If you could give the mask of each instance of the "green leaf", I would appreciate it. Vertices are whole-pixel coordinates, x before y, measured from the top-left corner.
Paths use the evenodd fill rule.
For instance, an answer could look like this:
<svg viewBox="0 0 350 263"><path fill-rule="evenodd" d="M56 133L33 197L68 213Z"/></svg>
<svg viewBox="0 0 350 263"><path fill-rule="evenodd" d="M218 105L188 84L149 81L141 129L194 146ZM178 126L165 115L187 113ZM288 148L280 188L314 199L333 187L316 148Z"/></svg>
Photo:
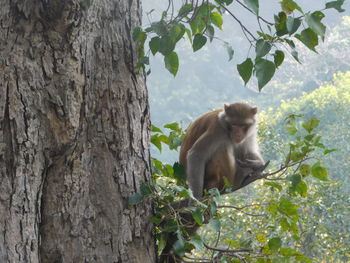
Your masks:
<svg viewBox="0 0 350 263"><path fill-rule="evenodd" d="M151 125L151 131L154 132L163 133L162 130L154 125Z"/></svg>
<svg viewBox="0 0 350 263"><path fill-rule="evenodd" d="M183 240L184 239L180 239L176 241L173 245L174 252L178 255L182 255L186 252L185 248L185 244Z"/></svg>
<svg viewBox="0 0 350 263"><path fill-rule="evenodd" d="M316 128L318 127L320 120L319 120L316 118L312 118L302 124L302 126L304 129L310 133L311 132Z"/></svg>
<svg viewBox="0 0 350 263"><path fill-rule="evenodd" d="M166 36L161 37L160 42L159 52L165 56L169 55L174 49L175 48L175 44L170 36L166 35Z"/></svg>
<svg viewBox="0 0 350 263"><path fill-rule="evenodd" d="M280 221L280 225L282 230L282 232L288 231L290 228L290 224L288 222L287 218L283 217L282 217Z"/></svg>
<svg viewBox="0 0 350 263"><path fill-rule="evenodd" d="M306 14L305 17L305 19L308 25L315 33L323 38L324 38L326 29L325 25L321 23L321 21L324 17L324 15L322 12L318 11L314 12L310 15Z"/></svg>
<svg viewBox="0 0 350 263"><path fill-rule="evenodd" d="M291 52L291 54L296 61L300 63L298 55L298 52L294 50Z"/></svg>
<svg viewBox="0 0 350 263"><path fill-rule="evenodd" d="M278 207L279 211L287 215L291 216L298 215L298 206L294 204L288 199L282 199L279 204Z"/></svg>
<svg viewBox="0 0 350 263"><path fill-rule="evenodd" d="M200 209L198 208L196 208L192 215L193 218L198 225L202 225L204 221L204 217Z"/></svg>
<svg viewBox="0 0 350 263"><path fill-rule="evenodd" d="M268 243L268 245L270 249L270 250L275 252L278 251L279 248L281 248L282 242L282 241L279 237L275 237L275 238L270 239Z"/></svg>
<svg viewBox="0 0 350 263"><path fill-rule="evenodd" d="M274 56L274 62L277 69L283 62L285 57L284 52L280 50L276 50Z"/></svg>
<svg viewBox="0 0 350 263"><path fill-rule="evenodd" d="M143 195L142 195L138 193L135 193L130 196L129 197L128 203L130 206L135 205L139 203L143 200Z"/></svg>
<svg viewBox="0 0 350 263"><path fill-rule="evenodd" d="M292 119L288 120L288 121L285 126L285 129L289 135L293 135L297 133L298 131L298 129L296 127L295 119Z"/></svg>
<svg viewBox="0 0 350 263"><path fill-rule="evenodd" d="M248 8L249 7L257 16L259 13L259 0L244 0L244 1Z"/></svg>
<svg viewBox="0 0 350 263"><path fill-rule="evenodd" d="M301 24L301 20L299 18L295 18L290 16L287 17L286 25L289 35L291 35L296 32Z"/></svg>
<svg viewBox="0 0 350 263"><path fill-rule="evenodd" d="M151 138L151 143L157 147L160 152L162 151L162 147L161 142L158 135L156 134L154 135L152 135Z"/></svg>
<svg viewBox="0 0 350 263"><path fill-rule="evenodd" d="M148 195L152 194L153 190L152 192L152 188L151 185L150 185L146 183L142 183L140 187L141 194L144 196L148 196Z"/></svg>
<svg viewBox="0 0 350 263"><path fill-rule="evenodd" d="M264 39L259 39L256 43L256 50L255 48L256 53L256 57L262 57L269 53L269 50L270 52L272 46L271 45L270 43L263 40Z"/></svg>
<svg viewBox="0 0 350 263"><path fill-rule="evenodd" d="M257 241L261 243L266 243L267 241L266 235L262 234L257 234L256 237Z"/></svg>
<svg viewBox="0 0 350 263"><path fill-rule="evenodd" d="M174 24L176 25L172 26L169 32L169 35L175 43L179 41L183 36L185 33L185 26L182 24Z"/></svg>
<svg viewBox="0 0 350 263"><path fill-rule="evenodd" d="M153 55L154 55L158 52L160 48L161 42L159 37L154 37L150 40L149 45L150 49Z"/></svg>
<svg viewBox="0 0 350 263"><path fill-rule="evenodd" d="M212 12L210 15L211 22L217 27L222 30L223 20L222 16L218 13L216 12Z"/></svg>
<svg viewBox="0 0 350 263"><path fill-rule="evenodd" d="M302 34L297 34L294 36L298 39L306 46L311 50L317 53L315 48L318 44L318 39L317 35L311 28L307 28L300 33Z"/></svg>
<svg viewBox="0 0 350 263"><path fill-rule="evenodd" d="M304 181L300 181L296 186L295 188L297 193L301 194L299 195L305 198L308 190L307 185Z"/></svg>
<svg viewBox="0 0 350 263"><path fill-rule="evenodd" d="M253 71L253 67L254 65L251 59L249 58L248 58L242 63L237 65L237 69L244 82L245 86L251 77Z"/></svg>
<svg viewBox="0 0 350 263"><path fill-rule="evenodd" d="M167 70L175 76L176 76L178 69L179 65L179 61L178 58L177 53L173 51L168 55L165 56L164 59L165 66Z"/></svg>
<svg viewBox="0 0 350 263"><path fill-rule="evenodd" d="M210 208L210 214L212 217L216 215L217 213L217 205L215 201L213 201L212 203L211 201Z"/></svg>
<svg viewBox="0 0 350 263"><path fill-rule="evenodd" d="M164 224L163 231L166 232L176 232L178 230L178 226L176 221L174 219L170 219Z"/></svg>
<svg viewBox="0 0 350 263"><path fill-rule="evenodd" d="M139 27L135 27L133 31L133 35L132 33L133 39L135 41L137 41L141 43L144 43L147 37L146 33L142 30L143 29Z"/></svg>
<svg viewBox="0 0 350 263"><path fill-rule="evenodd" d="M162 218L156 217L157 216L152 216L151 218L151 222L157 225L158 225L163 221Z"/></svg>
<svg viewBox="0 0 350 263"><path fill-rule="evenodd" d="M191 29L190 31L187 27L185 30L188 38L192 46L193 41L192 43L192 36Z"/></svg>
<svg viewBox="0 0 350 263"><path fill-rule="evenodd" d="M328 170L325 168L321 166L319 162L318 162L314 164L311 169L311 173L313 177L318 179L322 181L328 181Z"/></svg>
<svg viewBox="0 0 350 263"><path fill-rule="evenodd" d="M324 8L328 9L333 8L337 10L339 12L343 12L346 10L342 8L342 4L343 5L345 0L336 0L338 1L333 1L326 3L326 7Z"/></svg>
<svg viewBox="0 0 350 263"><path fill-rule="evenodd" d="M307 164L301 164L300 168L299 169L300 174L304 177L308 176L310 174L311 170L311 166Z"/></svg>
<svg viewBox="0 0 350 263"><path fill-rule="evenodd" d="M229 43L225 42L224 44L226 48L227 52L229 56L229 61L232 60L234 53L234 51L232 47Z"/></svg>
<svg viewBox="0 0 350 263"><path fill-rule="evenodd" d="M255 64L255 73L258 80L258 85L259 91L271 80L275 72L275 70L276 68L274 63L268 60L264 59L258 59Z"/></svg>
<svg viewBox="0 0 350 263"><path fill-rule="evenodd" d="M204 35L200 34L196 34L193 39L193 50L194 52L202 48L205 44L207 40L207 39Z"/></svg>
<svg viewBox="0 0 350 263"><path fill-rule="evenodd" d="M275 182L264 182L264 185L267 185L273 188L279 189L277 190L280 191L282 190L282 186L279 184Z"/></svg>
<svg viewBox="0 0 350 263"><path fill-rule="evenodd" d="M158 250L159 254L162 252L165 247L167 243L168 235L167 233L161 233L158 239Z"/></svg>
<svg viewBox="0 0 350 263"><path fill-rule="evenodd" d="M204 248L204 243L201 237L197 234L193 236L192 236L190 241L188 242L191 244L198 250L202 252L203 252L205 247Z"/></svg>
<svg viewBox="0 0 350 263"><path fill-rule="evenodd" d="M178 15L182 17L183 17L190 13L193 9L193 5L191 4L186 4L182 6L179 11Z"/></svg>
<svg viewBox="0 0 350 263"><path fill-rule="evenodd" d="M281 255L288 256L295 256L302 255L301 253L291 248L281 248L279 252L280 252Z"/></svg>
<svg viewBox="0 0 350 263"><path fill-rule="evenodd" d="M177 179L183 182L185 182L186 179L185 174L185 170L184 166L180 164L177 162L175 162L173 166L174 175L175 175Z"/></svg>
<svg viewBox="0 0 350 263"><path fill-rule="evenodd" d="M334 149L328 149L324 150L323 154L324 152L324 155L334 152L339 150L336 148L332 148Z"/></svg>
<svg viewBox="0 0 350 263"><path fill-rule="evenodd" d="M299 255L301 256L296 256L295 258L298 262L309 263L313 263L313 262L312 260L308 258L303 255Z"/></svg>
<svg viewBox="0 0 350 263"><path fill-rule="evenodd" d="M276 214L278 211L278 207L276 203L274 202L270 202L266 209L267 209L268 212L273 215L277 215Z"/></svg>
<svg viewBox="0 0 350 263"><path fill-rule="evenodd" d="M171 129L171 130L175 131L179 130L179 123L175 122L171 123L170 123L163 126L165 128Z"/></svg>
<svg viewBox="0 0 350 263"><path fill-rule="evenodd" d="M291 13L295 10L297 10L302 13L303 13L302 9L301 8L297 3L292 0L283 0L280 2L282 10L287 14Z"/></svg>
<svg viewBox="0 0 350 263"><path fill-rule="evenodd" d="M213 218L212 218L209 223L209 227L210 225L211 227L215 232L219 232L221 228L221 223L219 219Z"/></svg>
<svg viewBox="0 0 350 263"><path fill-rule="evenodd" d="M214 27L210 25L209 24L206 30L206 32L209 38L209 39L211 43L214 37L215 33Z"/></svg>

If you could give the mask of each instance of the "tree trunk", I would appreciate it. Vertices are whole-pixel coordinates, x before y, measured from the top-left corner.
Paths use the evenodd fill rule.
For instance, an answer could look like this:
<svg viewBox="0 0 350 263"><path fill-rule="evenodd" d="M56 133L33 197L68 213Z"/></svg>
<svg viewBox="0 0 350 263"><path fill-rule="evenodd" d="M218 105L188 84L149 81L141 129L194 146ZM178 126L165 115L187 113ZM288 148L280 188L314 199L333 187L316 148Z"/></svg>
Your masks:
<svg viewBox="0 0 350 263"><path fill-rule="evenodd" d="M155 262L155 248L150 219L152 208L150 203L146 202L133 207L128 206L128 197L138 189L141 183L149 180L149 110L144 75L134 71L136 56L131 38L132 29L140 23L141 10L139 0L1 0L0 17L0 236L0 262L18 263L23 262L97 262L101 263L116 262Z"/></svg>

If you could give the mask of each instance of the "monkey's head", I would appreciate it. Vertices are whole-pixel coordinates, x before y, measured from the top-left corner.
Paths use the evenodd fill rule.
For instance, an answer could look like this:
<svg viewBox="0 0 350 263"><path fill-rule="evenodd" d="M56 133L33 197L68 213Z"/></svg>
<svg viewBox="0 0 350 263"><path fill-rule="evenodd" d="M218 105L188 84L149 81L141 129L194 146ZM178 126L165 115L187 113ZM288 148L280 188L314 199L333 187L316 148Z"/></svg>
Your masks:
<svg viewBox="0 0 350 263"><path fill-rule="evenodd" d="M241 143L252 133L255 128L256 118L255 118L257 111L257 107L253 107L246 103L242 102L238 102L228 105L224 104L224 119L226 123L226 126L230 133L235 143Z"/></svg>

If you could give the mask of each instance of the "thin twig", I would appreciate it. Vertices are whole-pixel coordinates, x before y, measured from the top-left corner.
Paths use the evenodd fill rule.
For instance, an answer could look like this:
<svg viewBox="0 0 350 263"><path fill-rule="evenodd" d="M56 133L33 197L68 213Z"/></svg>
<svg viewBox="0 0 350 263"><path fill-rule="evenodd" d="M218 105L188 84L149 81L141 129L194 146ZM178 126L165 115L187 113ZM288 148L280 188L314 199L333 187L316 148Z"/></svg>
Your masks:
<svg viewBox="0 0 350 263"><path fill-rule="evenodd" d="M235 1L250 12L257 16L258 20L261 20L267 24L273 26L271 25L275 25L274 24L268 21L262 17L258 15L256 15L253 11L240 1L238 0Z"/></svg>
<svg viewBox="0 0 350 263"><path fill-rule="evenodd" d="M237 249L231 250L223 249L215 247L212 247L204 243L204 246L208 249L224 253L250 253L254 251L251 249Z"/></svg>
<svg viewBox="0 0 350 263"><path fill-rule="evenodd" d="M220 4L220 6L232 16L241 27L244 34L246 35L245 32L249 34L256 42L257 39L255 37L243 24L232 12L223 5ZM252 41L248 38L247 38L250 43Z"/></svg>

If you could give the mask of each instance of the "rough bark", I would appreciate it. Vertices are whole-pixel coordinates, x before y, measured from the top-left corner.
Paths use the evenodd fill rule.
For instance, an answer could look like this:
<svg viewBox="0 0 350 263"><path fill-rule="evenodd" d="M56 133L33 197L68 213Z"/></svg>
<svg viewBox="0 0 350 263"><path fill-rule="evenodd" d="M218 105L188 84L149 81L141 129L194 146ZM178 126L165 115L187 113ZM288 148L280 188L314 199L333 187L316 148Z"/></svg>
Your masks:
<svg viewBox="0 0 350 263"><path fill-rule="evenodd" d="M133 207L128 206L128 197L137 190L142 182L149 180L149 111L144 76L134 72L135 56L131 36L132 28L140 23L140 0L94 0L89 7L89 0L9 0L2 0L0 13L0 262L155 262L155 252L150 217L152 210L150 203L143 203Z"/></svg>

